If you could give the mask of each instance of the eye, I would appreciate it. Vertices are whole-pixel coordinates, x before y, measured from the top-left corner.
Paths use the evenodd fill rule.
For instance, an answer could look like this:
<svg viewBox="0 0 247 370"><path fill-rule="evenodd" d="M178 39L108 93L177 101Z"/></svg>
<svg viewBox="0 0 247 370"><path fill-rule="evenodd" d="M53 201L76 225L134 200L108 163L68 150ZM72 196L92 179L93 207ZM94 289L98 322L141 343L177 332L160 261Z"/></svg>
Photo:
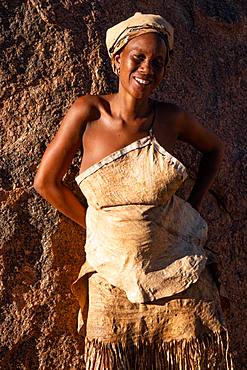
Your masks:
<svg viewBox="0 0 247 370"><path fill-rule="evenodd" d="M134 54L133 57L134 60L138 62L142 62L144 60L144 56L141 54Z"/></svg>
<svg viewBox="0 0 247 370"><path fill-rule="evenodd" d="M163 68L165 63L164 62L163 60L159 59L158 60L156 59L154 60L153 61L153 66L158 69L162 69Z"/></svg>

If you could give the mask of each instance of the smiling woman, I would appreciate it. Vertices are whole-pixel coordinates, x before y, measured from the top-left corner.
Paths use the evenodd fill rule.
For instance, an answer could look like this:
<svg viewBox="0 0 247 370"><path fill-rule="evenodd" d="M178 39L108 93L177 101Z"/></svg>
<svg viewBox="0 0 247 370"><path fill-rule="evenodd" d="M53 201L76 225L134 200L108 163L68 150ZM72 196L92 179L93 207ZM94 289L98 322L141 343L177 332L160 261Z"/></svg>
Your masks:
<svg viewBox="0 0 247 370"><path fill-rule="evenodd" d="M149 97L152 92L163 78L165 71L165 64L167 49L164 39L155 33L147 33L143 35L137 36L126 45L120 53L118 52L115 56L115 63L117 71L119 71L119 77L121 82L119 88L119 93L122 88L128 91L130 94L138 99Z"/></svg>
<svg viewBox="0 0 247 370"><path fill-rule="evenodd" d="M84 96L77 99L64 118L60 128L43 156L34 184L36 190L56 208L86 229L86 259L72 288L79 301L78 329L85 337L85 358L87 370L232 369L231 357L228 351L228 336L222 313L218 285L210 269L212 258L205 248L207 236L207 223L198 212L203 198L213 181L223 155L223 145L217 136L203 127L195 118L174 104L155 101L149 97L163 78L173 45L173 27L159 15L136 13L134 16L107 30L106 42L113 69L119 78L119 91L115 94L100 96ZM196 181L187 202L174 194L188 176L185 166L171 154L176 140L187 142L203 153ZM76 180L88 203L87 210L63 183L62 178L68 169L77 150L82 146L83 152L79 174Z"/></svg>

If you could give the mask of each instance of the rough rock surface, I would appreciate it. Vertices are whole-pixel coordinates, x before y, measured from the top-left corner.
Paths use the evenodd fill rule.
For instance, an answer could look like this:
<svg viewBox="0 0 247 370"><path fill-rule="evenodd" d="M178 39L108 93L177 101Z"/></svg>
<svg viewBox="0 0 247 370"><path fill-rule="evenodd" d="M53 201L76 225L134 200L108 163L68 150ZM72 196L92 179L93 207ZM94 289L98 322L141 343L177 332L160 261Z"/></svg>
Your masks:
<svg viewBox="0 0 247 370"><path fill-rule="evenodd" d="M231 307L227 319L230 335L231 348L235 356L236 369L244 369L247 362L246 350L247 346L246 314L246 253L244 249L246 242L246 166L247 162L246 141L246 116L243 110L246 100L246 85L243 80L246 75L246 0L213 0L125 1L107 0L27 0L2 0L0 5L1 17L1 47L4 53L1 63L1 107L2 123L0 127L1 141L0 169L1 173L1 260L0 369L83 369L82 354L83 342L76 332L76 317L78 306L70 290L70 285L77 275L79 267L84 258L83 251L84 234L81 228L59 214L37 195L32 186L34 176L41 157L48 143L53 136L65 111L78 95L89 93L107 93L116 89L116 80L111 70L104 42L105 32L108 27L138 11L159 13L172 23L176 28L175 52L167 77L155 94L158 99L176 102L193 113L208 127L214 130L226 142L226 155L216 180L204 203L203 215L208 221L210 229L209 247L220 255L222 280L231 301ZM190 170L192 184L199 158L195 151L178 144L175 152ZM79 194L73 179L78 170L78 156L73 162L65 181Z"/></svg>

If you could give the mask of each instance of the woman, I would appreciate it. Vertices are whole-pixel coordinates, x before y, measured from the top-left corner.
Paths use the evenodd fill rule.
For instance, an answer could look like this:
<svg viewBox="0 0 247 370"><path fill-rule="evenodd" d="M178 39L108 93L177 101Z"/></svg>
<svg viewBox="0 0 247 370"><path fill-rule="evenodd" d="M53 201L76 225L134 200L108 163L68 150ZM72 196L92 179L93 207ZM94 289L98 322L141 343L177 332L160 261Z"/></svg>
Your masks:
<svg viewBox="0 0 247 370"><path fill-rule="evenodd" d="M138 13L108 30L106 41L114 72L119 76L119 93L103 96L85 96L78 98L66 115L55 137L44 154L34 183L35 189L57 209L86 229L86 260L72 289L80 302L79 331L83 329L86 335L85 356L87 369L222 369L233 368L228 351L228 338L221 312L218 290L208 268L209 260L203 248L207 235L207 224L199 213L203 197L209 188L219 167L223 153L223 145L218 137L206 129L194 118L175 105L153 100L149 97L164 77L169 57L173 47L173 27L160 16ZM174 194L187 176L186 167L170 154L177 139L187 142L203 153L196 181L187 202ZM89 204L87 210L69 189L63 185L62 179L81 143L83 150L80 172L76 179Z"/></svg>

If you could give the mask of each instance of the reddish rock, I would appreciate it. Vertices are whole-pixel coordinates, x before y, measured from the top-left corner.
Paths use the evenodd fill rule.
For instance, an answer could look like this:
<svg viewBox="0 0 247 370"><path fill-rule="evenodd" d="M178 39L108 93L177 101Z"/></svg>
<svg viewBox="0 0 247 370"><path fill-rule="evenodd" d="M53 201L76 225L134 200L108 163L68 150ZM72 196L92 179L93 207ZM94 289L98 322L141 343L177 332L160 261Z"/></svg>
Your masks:
<svg viewBox="0 0 247 370"><path fill-rule="evenodd" d="M162 2L141 0L120 2L111 0L83 1L32 0L25 2L19 0L7 1L3 0L0 7L2 16L1 27L1 48L4 53L1 63L1 103L2 123L0 127L1 143L0 170L1 230L1 263L0 368L5 369L83 369L83 340L76 334L76 318L78 305L70 290L70 284L75 278L84 257L83 247L85 236L81 228L59 214L37 195L32 186L34 176L44 150L56 131L63 115L77 96L87 93L108 93L116 90L116 79L111 70L104 42L106 29L137 11L161 14L175 26L175 51L167 76L155 94L158 99L176 102L194 114L208 127L222 137L226 144L226 155L216 180L205 200L202 214L208 220L210 232L208 246L219 254L221 262L222 281L231 301L231 308L227 317L232 351L235 357L236 369L244 369L247 362L247 330L244 324L246 313L246 233L246 118L244 111L246 96L246 86L243 79L246 74L246 1L221 0L171 1ZM186 194L195 177L199 156L194 150L178 143L174 152L189 169L191 176L182 193ZM75 159L66 177L66 182L79 194L73 178L78 171L79 155Z"/></svg>

